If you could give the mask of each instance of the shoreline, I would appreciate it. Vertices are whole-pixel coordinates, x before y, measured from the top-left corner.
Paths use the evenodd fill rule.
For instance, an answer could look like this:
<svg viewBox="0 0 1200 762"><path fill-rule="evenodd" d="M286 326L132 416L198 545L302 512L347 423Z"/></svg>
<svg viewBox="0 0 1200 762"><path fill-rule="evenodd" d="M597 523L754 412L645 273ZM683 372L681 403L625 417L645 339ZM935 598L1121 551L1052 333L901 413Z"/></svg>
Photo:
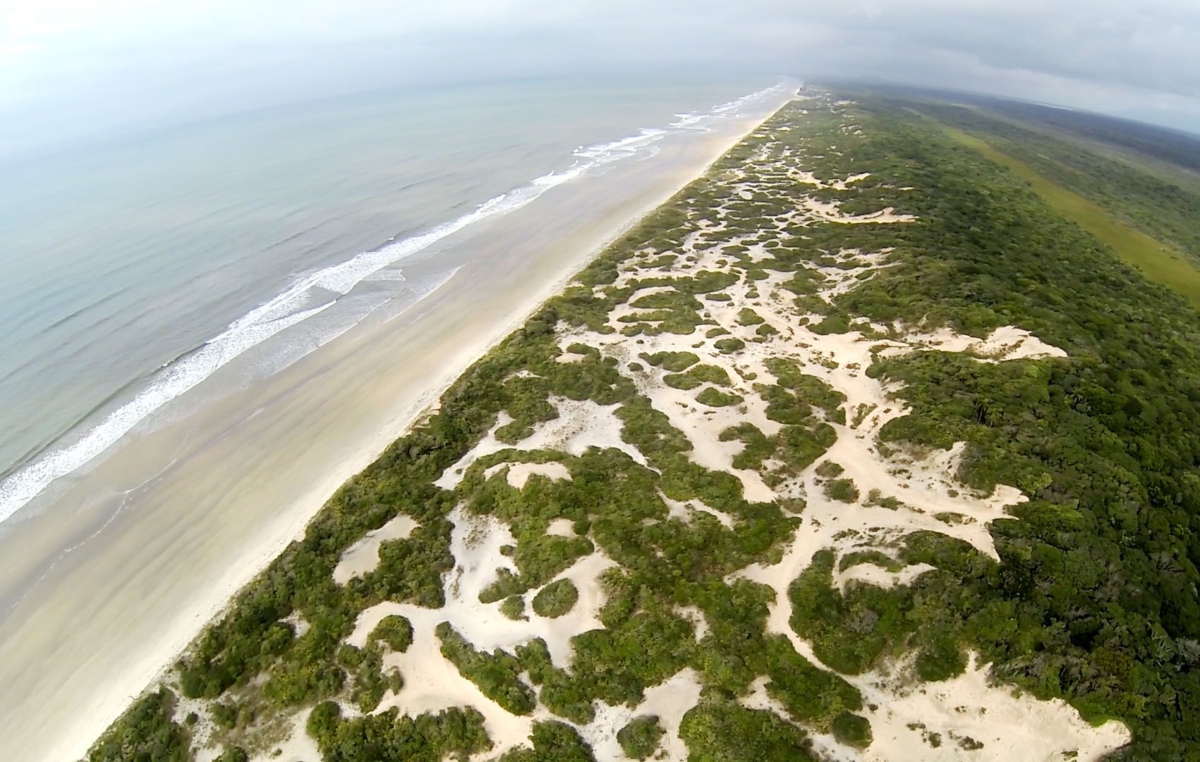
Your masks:
<svg viewBox="0 0 1200 762"><path fill-rule="evenodd" d="M344 455L316 481L281 502L288 510L274 513L258 526L255 538L235 554L226 557L222 573L208 579L184 606L175 606L176 614L155 629L160 633L144 656L113 665L103 690L89 700L75 695L73 717L64 712L60 718L74 723L72 727L52 729L45 722L39 730L58 739L56 744L45 744L38 758L77 759L135 698L157 682L205 626L221 616L236 593L260 573L295 539L302 535L313 516L345 481L366 467L428 411L461 373L506 337L548 299L560 292L571 279L611 242L686 186L790 99L785 91L767 113L737 120L737 127L717 136L706 136L676 150L679 165L650 188L641 190L632 209L627 201L589 221L587 231L563 230L568 244L555 240L541 258L531 257L527 268L554 277L521 281L527 291L502 312L503 322L487 322L487 313L472 318L476 303L453 304L456 291L461 302L473 290L487 292L492 280L487 278L488 262L458 272L434 297L392 322L356 328L313 355L261 385L269 388L233 395L220 406L228 413L247 399L284 406L290 401L318 411L323 407L318 386L333 385L343 362L355 354L395 342L395 334L413 333L430 320L452 340L459 333L476 339L463 345L426 337L427 350L441 354L432 376L408 371L409 395L400 405L394 401L399 395L382 379L368 377L343 393L366 390L370 396L393 398L393 404L384 406L383 426L377 418L351 455ZM237 438L235 428L217 426L208 432L212 436L184 459L182 465L204 470L209 450ZM304 429L305 420L290 422L285 419L253 431L274 435L272 428ZM506 226L499 222L454 245L469 246ZM239 426L249 423L263 408L241 408ZM25 749L10 752L16 759L35 752L36 739L26 739ZM167 442L176 426L166 433L156 432L146 439ZM119 461L129 461L155 443L149 441ZM126 516L122 522L125 531L136 531L139 523ZM638 170L633 166L614 169L616 177ZM545 215L535 203L525 217ZM19 741L12 730L2 735L9 744ZM0 655L10 646L9 639L0 639ZM17 724L21 720L6 712L6 723ZM189 515L175 518L191 523L201 519ZM459 346L447 359L444 346ZM567 258L556 254L566 248L573 252ZM264 497L251 488L246 497ZM436 322L445 316L452 320L449 325ZM314 445L303 453L313 459ZM148 481L137 487L159 486ZM271 466L267 458L259 470ZM687 156L699 149L700 157ZM94 482L93 474L82 482ZM508 228L520 226L510 220ZM481 276L489 282L481 287Z"/></svg>

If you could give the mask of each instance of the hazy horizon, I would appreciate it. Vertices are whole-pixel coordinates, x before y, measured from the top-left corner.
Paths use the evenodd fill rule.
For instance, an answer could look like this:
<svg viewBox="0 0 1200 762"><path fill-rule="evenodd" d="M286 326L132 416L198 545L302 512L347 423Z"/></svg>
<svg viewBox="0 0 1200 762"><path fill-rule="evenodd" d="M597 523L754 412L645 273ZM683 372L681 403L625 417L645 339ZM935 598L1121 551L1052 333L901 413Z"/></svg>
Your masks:
<svg viewBox="0 0 1200 762"><path fill-rule="evenodd" d="M246 4L229 1L164 5L142 0L118 0L99 6L83 0L52 0L34 5L0 1L0 158L26 156L89 142L273 107L359 93L595 74L611 76L681 72L774 73L811 79L866 78L983 93L1097 112L1200 134L1200 54L1192 43L1200 29L1200 9L1178 0L1158 0L1134 9L1115 3L1056 3L926 0L877 0L839 4L753 0L733 8L718 3L660 0L648 4L567 2L546 9L524 0L458 0L424 8L398 8L373 0L294 6L266 0Z"/></svg>

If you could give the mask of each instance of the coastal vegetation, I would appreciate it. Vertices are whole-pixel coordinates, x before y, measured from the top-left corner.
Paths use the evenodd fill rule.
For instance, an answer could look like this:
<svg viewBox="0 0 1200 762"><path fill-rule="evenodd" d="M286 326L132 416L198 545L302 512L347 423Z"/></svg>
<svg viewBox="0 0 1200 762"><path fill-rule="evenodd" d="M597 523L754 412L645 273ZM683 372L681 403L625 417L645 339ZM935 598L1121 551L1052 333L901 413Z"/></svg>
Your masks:
<svg viewBox="0 0 1200 762"><path fill-rule="evenodd" d="M189 731L166 688L147 694L98 742L89 759L189 759L203 738L233 754L204 728L227 700L264 707L254 718L235 718L248 752L268 754L272 743L254 738L272 719L310 711L304 731L326 760L502 759L508 762L594 759L601 714L624 712L612 739L630 759L671 752L697 762L820 759L829 751L851 756L903 735L930 752L949 742L937 722L963 722L958 704L933 702L909 716L893 683L955 681L977 660L994 676L977 713L984 728L988 700L1012 701L1056 728L1057 753L1143 760L1200 758L1200 536L1200 316L1174 291L1148 281L1105 242L1064 217L1007 166L890 99L839 100L825 95L792 103L604 253L443 394L440 407L336 493L297 540L192 644L167 680L205 717ZM403 514L417 525L408 537L381 543L377 567L341 585L332 578L341 555L358 539ZM459 703L408 716L404 700L417 675L474 686ZM971 733L955 742L994 755L997 741ZM435 644L425 659L409 659L424 637ZM670 685L673 706L654 704ZM1017 337L993 348L992 335Z"/></svg>
<svg viewBox="0 0 1200 762"><path fill-rule="evenodd" d="M533 598L532 605L534 612L543 617L554 618L567 614L574 606L578 598L578 588L568 579L562 579L551 583L538 592Z"/></svg>
<svg viewBox="0 0 1200 762"><path fill-rule="evenodd" d="M661 738L665 732L656 716L643 716L633 719L617 733L617 739L625 755L631 759L640 760L648 759L658 750Z"/></svg>

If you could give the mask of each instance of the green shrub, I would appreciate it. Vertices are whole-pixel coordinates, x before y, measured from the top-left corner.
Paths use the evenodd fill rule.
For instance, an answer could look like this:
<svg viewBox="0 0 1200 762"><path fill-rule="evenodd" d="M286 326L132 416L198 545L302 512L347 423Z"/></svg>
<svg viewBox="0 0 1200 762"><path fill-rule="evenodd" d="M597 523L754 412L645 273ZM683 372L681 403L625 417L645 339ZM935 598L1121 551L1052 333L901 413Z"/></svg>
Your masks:
<svg viewBox="0 0 1200 762"><path fill-rule="evenodd" d="M764 323L764 319L753 310L749 308L744 308L738 312L738 321L740 325L749 326L758 325Z"/></svg>
<svg viewBox="0 0 1200 762"><path fill-rule="evenodd" d="M654 367L660 367L672 373L679 373L699 362L700 358L696 354L689 352L661 352L653 354L644 354L640 357Z"/></svg>
<svg viewBox="0 0 1200 762"><path fill-rule="evenodd" d="M547 585L535 595L532 601L532 607L535 613L542 617L555 618L565 615L573 608L578 599L578 590L572 580L563 578Z"/></svg>
<svg viewBox="0 0 1200 762"><path fill-rule="evenodd" d="M441 642L441 653L456 666L462 675L473 682L488 697L512 714L523 715L531 713L536 706L536 695L519 677L522 670L519 660L500 649L490 654L476 650L446 622L437 625L435 632Z"/></svg>
<svg viewBox="0 0 1200 762"><path fill-rule="evenodd" d="M872 738L870 722L861 716L847 712L839 715L834 719L832 727L835 738L845 744L859 748L865 748L870 745Z"/></svg>
<svg viewBox="0 0 1200 762"><path fill-rule="evenodd" d="M849 479L835 479L828 482L824 485L824 491L827 497L833 500L848 503L853 503L857 501L859 497L859 492L853 481Z"/></svg>
<svg viewBox="0 0 1200 762"><path fill-rule="evenodd" d="M803 731L770 711L748 709L733 701L705 700L685 714L680 727L680 735L689 748L689 759L693 762L803 762L817 759L811 752L811 743Z"/></svg>
<svg viewBox="0 0 1200 762"><path fill-rule="evenodd" d="M500 606L500 610L503 615L512 620L518 621L527 619L525 612L526 603L523 596L519 595L511 595L503 600Z"/></svg>
<svg viewBox="0 0 1200 762"><path fill-rule="evenodd" d="M236 727L238 718L238 711L236 706L232 704L224 702L215 702L211 705L210 712L214 722L218 727L229 729Z"/></svg>
<svg viewBox="0 0 1200 762"><path fill-rule="evenodd" d="M400 653L405 652L411 643L413 636L413 627L406 617L399 615L390 615L383 618L371 633L368 639L368 643L375 642L381 642L385 644L393 651Z"/></svg>
<svg viewBox="0 0 1200 762"><path fill-rule="evenodd" d="M307 728L308 735L315 739L323 759L339 762L382 762L386 760L402 760L406 762L437 762L449 758L462 758L483 752L491 746L484 724L483 716L473 708L453 708L416 717L399 716L399 709L393 708L380 714L343 720L339 705L329 700L315 707L309 717Z"/></svg>
<svg viewBox="0 0 1200 762"><path fill-rule="evenodd" d="M645 760L651 757L658 749L661 739L665 732L661 725L657 716L641 716L633 719L618 731L617 740L626 756L632 759Z"/></svg>
<svg viewBox="0 0 1200 762"><path fill-rule="evenodd" d="M839 464L832 461L823 461L815 470L816 474L824 478L830 479L838 477L844 472L844 468Z"/></svg>
<svg viewBox="0 0 1200 762"><path fill-rule="evenodd" d="M88 762L125 762L129 760L136 762L190 762L192 756L189 750L189 737L187 731L172 720L175 698L173 693L165 689L160 689L137 700L121 719L105 732L88 754Z"/></svg>
<svg viewBox="0 0 1200 762"><path fill-rule="evenodd" d="M596 762L590 749L575 729L563 723L554 721L535 722L531 736L534 748L520 747L507 753L500 758L500 762Z"/></svg>
<svg viewBox="0 0 1200 762"><path fill-rule="evenodd" d="M709 387L700 392L696 398L698 403L711 407L724 407L739 404L744 400L741 396L734 394L729 394L712 387Z"/></svg>
<svg viewBox="0 0 1200 762"><path fill-rule="evenodd" d="M820 323L810 326L810 330L819 335L840 334L848 333L851 329L849 321L845 316L838 314L826 316Z"/></svg>

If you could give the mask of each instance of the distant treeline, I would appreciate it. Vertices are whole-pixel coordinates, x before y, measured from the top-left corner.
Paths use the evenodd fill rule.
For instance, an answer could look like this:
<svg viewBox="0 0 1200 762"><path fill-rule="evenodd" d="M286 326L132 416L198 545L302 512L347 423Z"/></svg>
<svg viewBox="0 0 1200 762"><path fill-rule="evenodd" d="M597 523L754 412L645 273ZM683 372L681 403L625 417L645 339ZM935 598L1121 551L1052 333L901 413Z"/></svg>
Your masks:
<svg viewBox="0 0 1200 762"><path fill-rule="evenodd" d="M882 93L914 102L935 101L961 104L983 109L1025 123L1128 150L1193 171L1200 171L1200 135L1123 118L972 93L892 85L867 87L842 85L848 91Z"/></svg>

